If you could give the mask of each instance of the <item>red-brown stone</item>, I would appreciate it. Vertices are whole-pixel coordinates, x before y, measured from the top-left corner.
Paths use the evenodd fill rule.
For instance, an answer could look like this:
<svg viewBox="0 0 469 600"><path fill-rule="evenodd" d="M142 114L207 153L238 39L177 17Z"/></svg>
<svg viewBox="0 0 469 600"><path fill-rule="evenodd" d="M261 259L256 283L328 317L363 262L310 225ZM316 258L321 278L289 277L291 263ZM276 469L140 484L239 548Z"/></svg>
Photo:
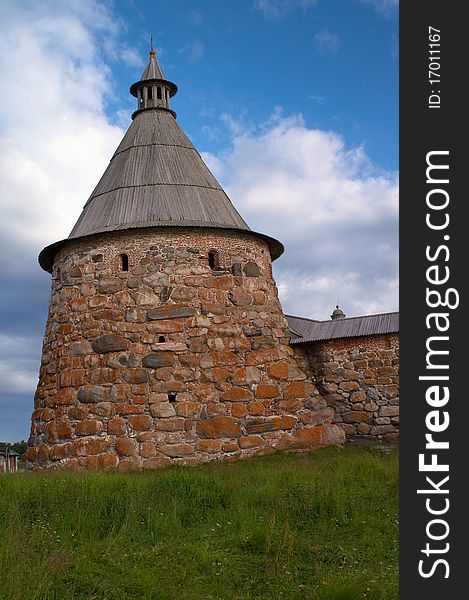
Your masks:
<svg viewBox="0 0 469 600"><path fill-rule="evenodd" d="M231 415L234 417L244 417L246 416L248 412L246 404L242 403L235 403L231 405Z"/></svg>
<svg viewBox="0 0 469 600"><path fill-rule="evenodd" d="M232 387L221 395L220 398L225 401L236 402L245 402L253 399L253 393L249 390L245 388L237 387Z"/></svg>
<svg viewBox="0 0 469 600"><path fill-rule="evenodd" d="M95 435L100 431L99 422L95 420L86 420L78 422L75 429L75 433L78 435Z"/></svg>
<svg viewBox="0 0 469 600"><path fill-rule="evenodd" d="M56 461L64 459L72 455L73 451L72 446L69 442L64 444L56 444L50 448L50 460Z"/></svg>
<svg viewBox="0 0 469 600"><path fill-rule="evenodd" d="M172 418L157 419L155 422L155 429L159 431L167 431L171 432L178 431L183 431L185 428L185 419L181 417L176 417Z"/></svg>
<svg viewBox="0 0 469 600"><path fill-rule="evenodd" d="M176 411L178 416L187 417L191 418L198 417L200 414L203 406L199 403L191 402L177 402L176 405Z"/></svg>
<svg viewBox="0 0 469 600"><path fill-rule="evenodd" d="M241 431L237 423L233 418L225 416L218 416L203 420L200 420L197 424L197 433L201 436L207 438L240 437L241 435Z"/></svg>
<svg viewBox="0 0 469 600"><path fill-rule="evenodd" d="M237 355L230 351L213 351L209 354L215 366L219 366L236 365L239 361Z"/></svg>
<svg viewBox="0 0 469 600"><path fill-rule="evenodd" d="M60 420L56 422L57 428L57 434L59 438L68 438L71 436L72 432L72 426L69 420Z"/></svg>
<svg viewBox="0 0 469 600"><path fill-rule="evenodd" d="M128 421L131 428L135 431L146 431L151 429L153 422L152 418L147 415L133 415L128 417Z"/></svg>
<svg viewBox="0 0 469 600"><path fill-rule="evenodd" d="M149 458L155 456L156 456L156 447L154 443L150 442L144 442L140 444L140 449L139 453L142 458Z"/></svg>
<svg viewBox="0 0 469 600"><path fill-rule="evenodd" d="M97 456L98 462L98 467L103 470L111 470L116 468L118 463L118 459L116 455L109 453L105 453Z"/></svg>
<svg viewBox="0 0 469 600"><path fill-rule="evenodd" d="M196 445L196 450L201 452L214 453L218 452L222 449L222 444L219 440L213 439L203 439L198 441Z"/></svg>
<svg viewBox="0 0 469 600"><path fill-rule="evenodd" d="M165 455L173 458L182 457L188 456L194 454L194 447L188 444L182 443L180 444L174 444L162 445L158 447L158 450Z"/></svg>
<svg viewBox="0 0 469 600"><path fill-rule="evenodd" d="M105 452L109 448L110 444L110 440L107 438L84 438L86 439L77 440L73 442L73 448L75 456L84 456L98 454Z"/></svg>
<svg viewBox="0 0 469 600"><path fill-rule="evenodd" d="M171 460L168 456L160 455L161 456L152 457L144 460L142 465L144 469L152 469L171 465Z"/></svg>
<svg viewBox="0 0 469 600"><path fill-rule="evenodd" d="M127 383L134 384L139 384L148 382L149 376L148 378L148 373L145 369L141 368L131 368L126 370L124 378Z"/></svg>
<svg viewBox="0 0 469 600"><path fill-rule="evenodd" d="M247 433L252 434L280 430L285 430L293 428L297 422L297 417L286 415L284 416L260 417L259 418L249 419L246 423L246 429Z"/></svg>
<svg viewBox="0 0 469 600"><path fill-rule="evenodd" d="M345 437L343 430L334 425L325 425L311 428L306 428L285 434L281 437L276 445L276 449L280 450L299 449L305 449L319 447L331 444L342 444Z"/></svg>
<svg viewBox="0 0 469 600"><path fill-rule="evenodd" d="M120 437L124 436L126 433L126 426L125 428L126 421L121 418L113 418L108 423L108 433Z"/></svg>
<svg viewBox="0 0 469 600"><path fill-rule="evenodd" d="M242 436L239 441L239 446L243 449L253 448L262 446L266 445L264 439L259 435L250 435L246 436Z"/></svg>
<svg viewBox="0 0 469 600"><path fill-rule="evenodd" d="M358 422L371 423L372 421L372 414L370 413L359 411L347 411L342 414L342 419L343 417L344 422L349 423L360 423Z"/></svg>
<svg viewBox="0 0 469 600"><path fill-rule="evenodd" d="M305 382L299 381L295 381L290 383L285 387L284 392L284 398L287 399L304 398L308 396L309 391L308 386Z"/></svg>
<svg viewBox="0 0 469 600"><path fill-rule="evenodd" d="M117 404L117 411L120 415L143 414L145 408L141 405L135 404L122 403L118 403L120 404Z"/></svg>
<svg viewBox="0 0 469 600"><path fill-rule="evenodd" d="M262 403L258 401L254 401L249 403L247 408L250 415L264 415L266 411L265 407Z"/></svg>
<svg viewBox="0 0 469 600"><path fill-rule="evenodd" d="M267 371L270 377L277 379L287 379L289 374L289 367L288 363L284 362L280 362L275 364L267 366Z"/></svg>
<svg viewBox="0 0 469 600"><path fill-rule="evenodd" d="M115 449L117 453L121 456L133 456L137 453L138 445L135 439L131 438L118 438L115 443Z"/></svg>
<svg viewBox="0 0 469 600"><path fill-rule="evenodd" d="M274 398L278 396L280 392L279 391L278 386L270 384L258 384L256 391L256 397L261 398Z"/></svg>

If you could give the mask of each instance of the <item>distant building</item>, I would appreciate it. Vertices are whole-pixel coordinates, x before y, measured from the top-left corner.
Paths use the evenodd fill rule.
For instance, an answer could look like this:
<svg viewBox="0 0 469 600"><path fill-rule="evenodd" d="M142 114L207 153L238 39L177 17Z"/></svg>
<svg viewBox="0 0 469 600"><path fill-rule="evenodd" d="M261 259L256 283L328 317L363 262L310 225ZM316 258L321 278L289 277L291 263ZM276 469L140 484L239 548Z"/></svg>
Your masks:
<svg viewBox="0 0 469 600"><path fill-rule="evenodd" d="M10 449L6 448L0 448L0 472L18 472L18 463L20 455L16 452Z"/></svg>

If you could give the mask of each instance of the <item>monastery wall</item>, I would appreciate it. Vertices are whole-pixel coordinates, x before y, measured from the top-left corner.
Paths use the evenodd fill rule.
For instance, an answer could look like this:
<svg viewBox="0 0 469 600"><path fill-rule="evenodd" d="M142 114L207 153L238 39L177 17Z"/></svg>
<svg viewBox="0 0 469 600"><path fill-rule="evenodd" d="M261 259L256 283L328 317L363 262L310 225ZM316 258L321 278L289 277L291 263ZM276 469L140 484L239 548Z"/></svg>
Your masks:
<svg viewBox="0 0 469 600"><path fill-rule="evenodd" d="M399 435L399 337L397 333L364 336L313 342L294 345L295 355L299 363L312 380L329 407L334 410L333 422L343 429L348 438L360 438L383 439L389 441L397 439Z"/></svg>

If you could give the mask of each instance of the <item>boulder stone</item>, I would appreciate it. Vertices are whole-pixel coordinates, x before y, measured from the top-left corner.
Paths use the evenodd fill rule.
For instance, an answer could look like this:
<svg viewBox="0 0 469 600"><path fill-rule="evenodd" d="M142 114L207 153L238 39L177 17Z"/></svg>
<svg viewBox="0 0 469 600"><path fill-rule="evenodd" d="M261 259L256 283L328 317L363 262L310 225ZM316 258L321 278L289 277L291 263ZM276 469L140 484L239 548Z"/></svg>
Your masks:
<svg viewBox="0 0 469 600"><path fill-rule="evenodd" d="M253 261L248 261L243 268L244 274L248 277L259 277L261 273L259 266Z"/></svg>
<svg viewBox="0 0 469 600"><path fill-rule="evenodd" d="M264 433L267 432L281 430L287 430L293 428L297 422L297 417L287 415L283 416L260 417L253 419L246 419L246 430L248 434Z"/></svg>
<svg viewBox="0 0 469 600"><path fill-rule="evenodd" d="M78 392L77 397L80 402L85 403L98 403L104 401L108 397L109 393L109 389L105 388L101 386L92 386L81 388Z"/></svg>
<svg viewBox="0 0 469 600"><path fill-rule="evenodd" d="M163 306L152 310L147 312L147 317L148 321L163 320L184 317L189 317L193 316L197 313L194 308L188 306L177 304Z"/></svg>
<svg viewBox="0 0 469 600"><path fill-rule="evenodd" d="M304 449L319 447L331 444L342 444L345 440L345 433L340 427L333 425L326 425L311 428L307 428L284 434L279 440L275 447L279 450Z"/></svg>
<svg viewBox="0 0 469 600"><path fill-rule="evenodd" d="M143 358L142 365L144 367L155 369L163 367L168 367L173 365L175 361L174 355L170 352L164 351L149 354Z"/></svg>
<svg viewBox="0 0 469 600"><path fill-rule="evenodd" d="M173 458L182 457L188 456L194 454L194 449L191 445L184 443L179 444L171 444L159 446L158 450L165 455Z"/></svg>
<svg viewBox="0 0 469 600"><path fill-rule="evenodd" d="M201 437L210 438L241 437L242 432L234 418L223 416L217 416L211 418L199 421L197 425L197 432Z"/></svg>
<svg viewBox="0 0 469 600"><path fill-rule="evenodd" d="M122 280L116 277L112 277L108 278L104 278L99 280L97 286L100 293L107 294L113 293L118 291L122 289L123 284Z"/></svg>
<svg viewBox="0 0 469 600"><path fill-rule="evenodd" d="M95 340L92 344L92 349L97 353L101 354L111 352L126 351L128 344L127 340L123 337L119 335L115 334L108 334L100 337Z"/></svg>

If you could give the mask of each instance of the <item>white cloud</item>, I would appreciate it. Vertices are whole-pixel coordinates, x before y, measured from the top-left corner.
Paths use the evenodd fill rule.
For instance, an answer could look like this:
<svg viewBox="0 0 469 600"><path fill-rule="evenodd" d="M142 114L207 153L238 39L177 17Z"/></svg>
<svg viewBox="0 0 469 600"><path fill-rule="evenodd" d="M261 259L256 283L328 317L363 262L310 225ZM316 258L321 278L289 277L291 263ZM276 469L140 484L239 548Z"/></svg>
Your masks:
<svg viewBox="0 0 469 600"><path fill-rule="evenodd" d="M187 53L187 58L188 62L193 63L198 61L203 58L204 52L204 45L200 42L197 41L193 43L185 46L179 49L178 53L182 54Z"/></svg>
<svg viewBox="0 0 469 600"><path fill-rule="evenodd" d="M17 393L30 393L34 390L38 380L38 366L39 360L31 355L31 342L30 338L19 336L11 336L0 334L0 377L3 393L14 390Z"/></svg>
<svg viewBox="0 0 469 600"><path fill-rule="evenodd" d="M34 4L23 6L7 3L9 19L0 28L0 79L3 83L0 101L0 113L4 115L0 127L0 142L3 150L0 159L0 177L1 181L0 208L3 216L0 226L0 237L7 237L13 232L17 242L39 247L67 236L89 195L96 184L123 133L120 128L110 125L104 114L104 98L112 88L108 69L102 62L93 28L106 28L107 32L115 30L112 20L99 3L83 1L71 4L41 3L41 13L37 15Z"/></svg>
<svg viewBox="0 0 469 600"><path fill-rule="evenodd" d="M320 95L313 95L309 96L309 99L318 104L323 104L326 102L326 98Z"/></svg>
<svg viewBox="0 0 469 600"><path fill-rule="evenodd" d="M198 11L193 9L189 12L188 19L191 24L195 25L199 25L203 22L203 18L202 14Z"/></svg>
<svg viewBox="0 0 469 600"><path fill-rule="evenodd" d="M334 54L338 52L340 45L340 41L338 35L327 30L322 30L314 35L316 46L320 53L325 54Z"/></svg>
<svg viewBox="0 0 469 600"><path fill-rule="evenodd" d="M397 237L398 195L397 174L380 172L372 165L363 148L347 148L342 137L334 132L308 129L299 115L283 118L277 111L271 119L256 130L237 130L231 124L233 146L220 157L204 153L204 158L226 189L228 194L252 229L277 237L286 247L286 253L273 265L285 312L327 320L338 298L345 312L351 315L397 310Z"/></svg>
<svg viewBox="0 0 469 600"><path fill-rule="evenodd" d="M316 4L318 0L254 0L254 6L267 18L279 18L286 14L290 10L294 8L299 8L303 10L307 10L310 7Z"/></svg>
<svg viewBox="0 0 469 600"><path fill-rule="evenodd" d="M121 51L126 64L135 64L136 56L133 50L119 41L120 26L104 3L94 0L54 0L14 2L7 0L2 3L2 19L0 23L0 143L2 150L0 157L0 233L3 277L0 301L2 309L0 348L0 439L14 435L19 429L26 434L37 377L41 349L42 325L48 279L39 272L36 257L42 247L67 236L123 135L122 129L109 123L105 113L105 101L114 94L110 72L104 61L115 60Z"/></svg>
<svg viewBox="0 0 469 600"><path fill-rule="evenodd" d="M399 0L360 0L361 3L369 5L373 8L379 13L387 17L391 15L399 6Z"/></svg>

